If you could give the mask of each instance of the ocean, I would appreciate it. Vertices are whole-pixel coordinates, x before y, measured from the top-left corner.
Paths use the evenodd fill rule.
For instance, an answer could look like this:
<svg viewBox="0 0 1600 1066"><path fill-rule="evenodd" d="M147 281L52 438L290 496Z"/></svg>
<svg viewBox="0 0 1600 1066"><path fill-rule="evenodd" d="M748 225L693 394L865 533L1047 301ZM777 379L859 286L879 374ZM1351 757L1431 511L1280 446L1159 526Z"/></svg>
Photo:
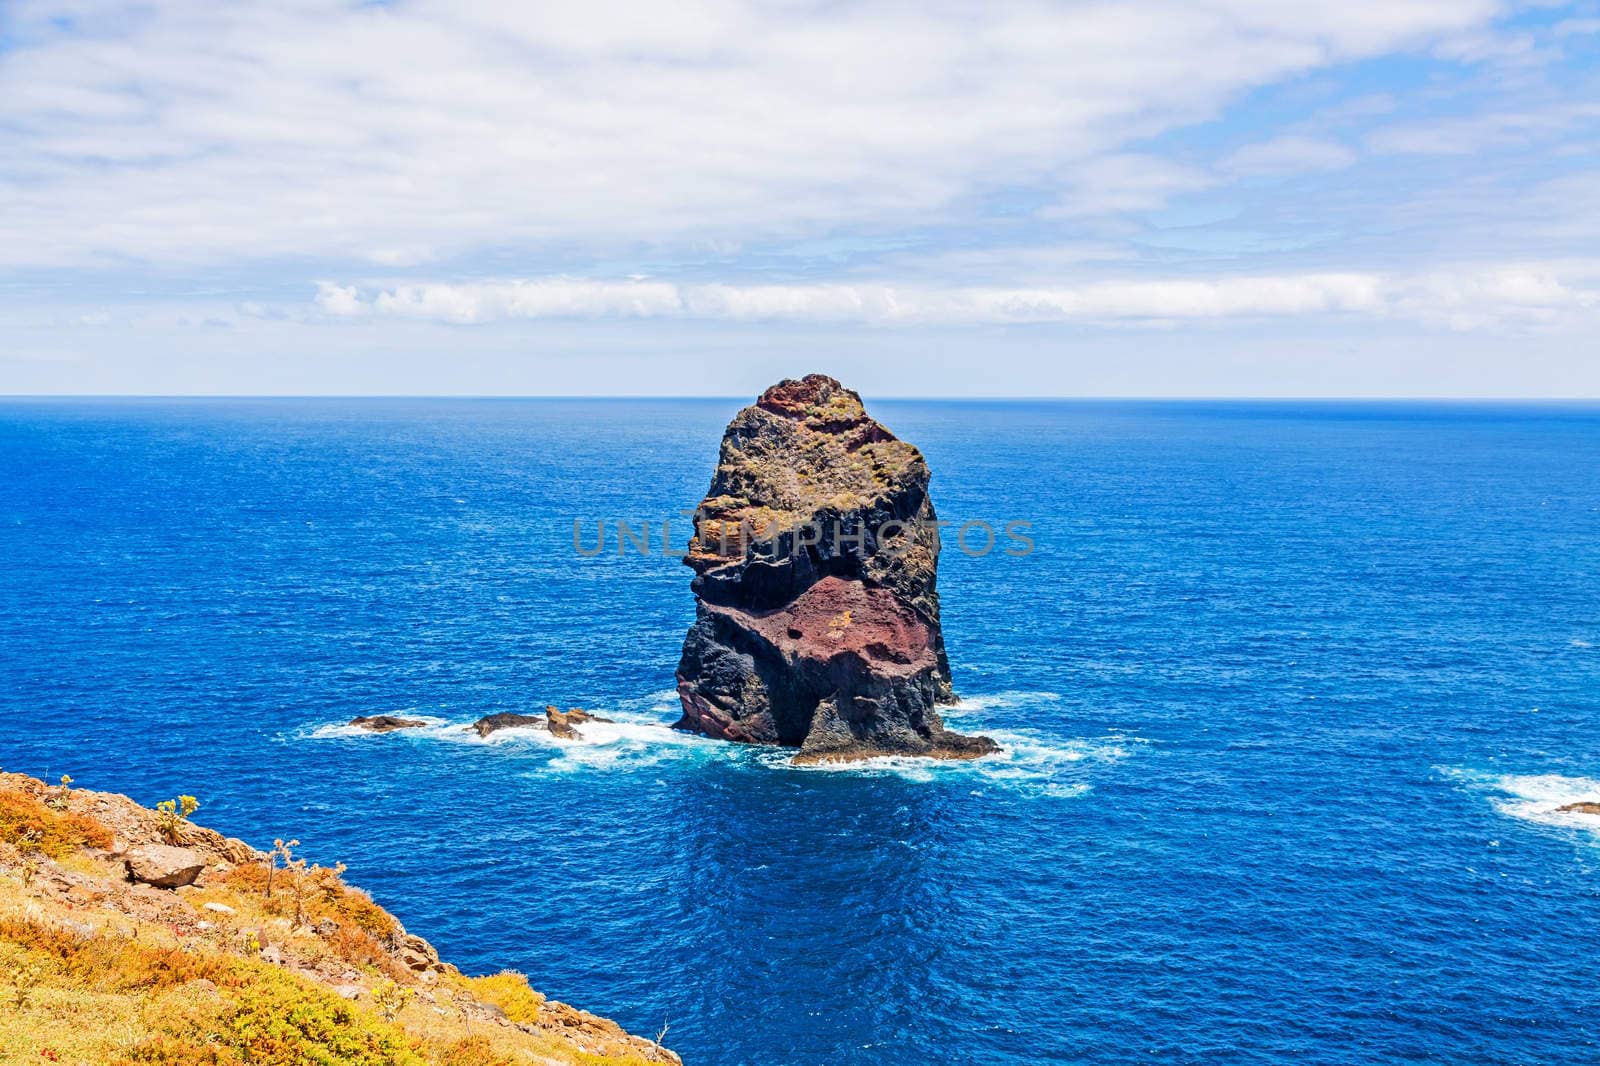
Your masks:
<svg viewBox="0 0 1600 1066"><path fill-rule="evenodd" d="M956 524L1028 522L1029 554L946 548L940 570L945 633L958 693L949 724L1001 740L1003 754L971 765L885 760L843 768L791 768L780 753L674 734L673 670L693 609L688 570L661 549L661 522L680 548L737 400L0 400L0 767L155 801L183 792L201 799L197 821L258 843L295 836L468 971L523 970L537 989L664 1040L692 1064L1600 1063L1594 960L1600 945L1600 820L1555 811L1600 789L1600 406L1257 402L873 402L870 411L928 455L939 514ZM552 704L608 715L576 745L515 731L482 740L460 728L482 715ZM378 712L426 718L428 729L379 737L343 725ZM617 552L616 521L651 523L653 552Z"/></svg>

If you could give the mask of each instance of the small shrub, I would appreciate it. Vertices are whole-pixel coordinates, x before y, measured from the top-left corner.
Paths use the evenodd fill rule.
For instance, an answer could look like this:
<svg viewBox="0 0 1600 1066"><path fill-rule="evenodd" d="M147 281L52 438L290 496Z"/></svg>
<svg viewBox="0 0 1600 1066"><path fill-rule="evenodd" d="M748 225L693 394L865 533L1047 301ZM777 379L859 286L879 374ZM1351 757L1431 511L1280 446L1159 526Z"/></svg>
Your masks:
<svg viewBox="0 0 1600 1066"><path fill-rule="evenodd" d="M480 1001L491 1004L503 1011L509 1020L518 1023L533 1023L537 1021L544 1001L543 995L531 989L524 975L513 971L505 971L492 975L465 979L464 983L471 994Z"/></svg>
<svg viewBox="0 0 1600 1066"><path fill-rule="evenodd" d="M223 1024L222 1040L254 1066L427 1066L403 1032L363 1014L335 993L306 985L279 971L258 969L252 982L238 993L231 1016Z"/></svg>
<svg viewBox="0 0 1600 1066"><path fill-rule="evenodd" d="M326 941L336 956L355 967L369 969L393 978L404 977L409 971L373 937L362 930L351 926L340 925Z"/></svg>
<svg viewBox="0 0 1600 1066"><path fill-rule="evenodd" d="M37 962L29 962L16 966L10 978L14 985L13 997L15 1006L18 1011L27 1010L33 991L42 983L44 976L43 967Z"/></svg>
<svg viewBox="0 0 1600 1066"><path fill-rule="evenodd" d="M333 868L314 867L306 873L314 889L309 906L315 918L331 918L343 925L352 925L375 937L381 938L393 935L398 927L396 920L378 905L362 890L346 885L341 878L345 868L341 864Z"/></svg>
<svg viewBox="0 0 1600 1066"><path fill-rule="evenodd" d="M181 827L200 806L196 798L189 795L181 795L175 799L160 801L156 806L158 817L158 826L163 836L170 842L177 843L181 838Z"/></svg>
<svg viewBox="0 0 1600 1066"><path fill-rule="evenodd" d="M263 910L315 926L325 920L332 920L338 928L325 939L337 955L358 967L372 967L392 977L404 976L405 971L379 942L397 932L398 923L363 891L344 884L340 877L344 866L299 868L299 860L292 860L298 865L276 872L265 863L236 866L222 877L225 883L235 891L265 894L269 879L285 890L263 900Z"/></svg>
<svg viewBox="0 0 1600 1066"><path fill-rule="evenodd" d="M67 805L71 790L70 786L74 779L64 774L59 779L60 783L59 788L52 790L49 798L44 802L54 810L65 810Z"/></svg>
<svg viewBox="0 0 1600 1066"><path fill-rule="evenodd" d="M415 994L415 990L397 984L393 979L386 979L372 990L373 1001L386 1021L392 1023Z"/></svg>
<svg viewBox="0 0 1600 1066"><path fill-rule="evenodd" d="M39 851L53 858L61 858L84 847L109 848L114 837L110 829L86 815L53 810L28 793L7 789L0 791L0 839L13 844L23 851Z"/></svg>

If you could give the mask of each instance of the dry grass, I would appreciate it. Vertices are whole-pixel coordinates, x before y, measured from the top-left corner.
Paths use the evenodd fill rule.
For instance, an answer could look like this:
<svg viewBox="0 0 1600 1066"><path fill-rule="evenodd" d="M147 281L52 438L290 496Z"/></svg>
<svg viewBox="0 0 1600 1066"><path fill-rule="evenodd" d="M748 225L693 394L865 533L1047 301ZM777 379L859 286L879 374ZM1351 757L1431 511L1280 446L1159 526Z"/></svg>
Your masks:
<svg viewBox="0 0 1600 1066"><path fill-rule="evenodd" d="M511 1022L532 1024L538 1020L545 997L531 989L524 975L510 970L493 975L462 979L464 990L479 1001L491 1004L500 1009Z"/></svg>
<svg viewBox="0 0 1600 1066"><path fill-rule="evenodd" d="M109 848L114 835L108 828L88 816L55 810L31 794L18 790L0 788L0 838L24 851L36 850L53 858L60 858L86 847Z"/></svg>
<svg viewBox="0 0 1600 1066"><path fill-rule="evenodd" d="M342 868L278 869L268 898L264 865L247 864L210 871L201 886L167 893L124 882L120 865L94 856L111 843L112 831L85 814L66 811L53 789L24 781L24 789L0 788L0 1063L60 1063L95 1066L634 1066L674 1061L604 1029L608 1024L554 1004L554 1021L543 1020L544 999L516 972L469 978L448 967L423 975L412 973L390 951L400 925L365 893L342 882ZM410 998L386 1021L372 995L393 981L406 986Z"/></svg>

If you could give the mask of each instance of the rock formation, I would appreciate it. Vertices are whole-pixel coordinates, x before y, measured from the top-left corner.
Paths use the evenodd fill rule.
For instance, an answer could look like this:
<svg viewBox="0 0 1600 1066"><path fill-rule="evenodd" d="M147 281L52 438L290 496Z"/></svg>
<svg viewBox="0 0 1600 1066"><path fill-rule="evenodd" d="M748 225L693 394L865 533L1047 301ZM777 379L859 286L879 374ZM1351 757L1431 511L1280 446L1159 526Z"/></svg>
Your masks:
<svg viewBox="0 0 1600 1066"><path fill-rule="evenodd" d="M487 737L499 730L510 728L544 728L547 720L542 716L535 716L506 712L501 712L482 717L465 729L476 732L480 737Z"/></svg>
<svg viewBox="0 0 1600 1066"><path fill-rule="evenodd" d="M546 727L552 735L559 739L576 740L582 736L575 727L588 722L610 722L611 720L600 716L594 715L577 708L571 709L567 712L562 712L550 705L546 710Z"/></svg>
<svg viewBox="0 0 1600 1066"><path fill-rule="evenodd" d="M709 492L696 512L695 534L684 562L695 570L696 620L687 635L676 679L684 713L676 726L728 740L798 747L796 761L811 762L899 754L961 759L978 757L998 749L991 739L947 732L934 705L955 701L940 625L936 575L940 539L928 490L930 473L920 452L868 416L857 394L822 374L776 384L729 423Z"/></svg>
<svg viewBox="0 0 1600 1066"><path fill-rule="evenodd" d="M1589 801L1580 801L1561 806L1556 809L1558 813L1574 813L1588 815L1600 815L1600 803Z"/></svg>
<svg viewBox="0 0 1600 1066"><path fill-rule="evenodd" d="M128 850L123 859L129 880L161 888L171 889L193 884L206 868L206 856L197 850L156 843L151 843Z"/></svg>
<svg viewBox="0 0 1600 1066"><path fill-rule="evenodd" d="M385 733L405 729L426 727L427 722L417 719L410 719L384 714L370 716L362 716L352 719L348 725L378 733Z"/></svg>
<svg viewBox="0 0 1600 1066"><path fill-rule="evenodd" d="M552 705L546 707L544 715L538 716L501 712L481 718L465 729L476 732L480 737L487 737L499 730L509 728L530 728L546 730L558 739L577 740L582 736L574 727L587 722L610 723L611 719L589 713L577 708L564 712Z"/></svg>

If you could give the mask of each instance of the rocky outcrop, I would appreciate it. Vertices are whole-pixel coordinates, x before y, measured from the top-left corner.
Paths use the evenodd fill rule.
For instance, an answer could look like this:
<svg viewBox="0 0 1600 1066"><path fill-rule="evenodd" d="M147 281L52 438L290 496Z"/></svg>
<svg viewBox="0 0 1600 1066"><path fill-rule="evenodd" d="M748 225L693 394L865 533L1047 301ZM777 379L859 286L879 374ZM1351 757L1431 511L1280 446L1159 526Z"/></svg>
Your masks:
<svg viewBox="0 0 1600 1066"><path fill-rule="evenodd" d="M553 706L547 706L542 716L537 716L503 712L483 717L466 729L477 733L481 737L487 737L499 730L510 728L529 728L546 730L558 739L577 740L582 735L573 727L588 722L611 722L611 719L589 713L577 708L564 712Z"/></svg>
<svg viewBox="0 0 1600 1066"><path fill-rule="evenodd" d="M32 996L6 994L0 1060L14 1047L28 1047L32 1062L349 1062L509 1063L638 1066L682 1064L677 1054L606 1019L539 996L515 972L477 978L462 972L365 894L342 881L343 867L285 867L247 844L136 804L124 795L51 785L24 775L0 772L0 968L0 987L16 971L30 974ZM83 996L83 975L104 964L115 967L117 980ZM282 1024L289 1010L310 1024Z"/></svg>
<svg viewBox="0 0 1600 1066"><path fill-rule="evenodd" d="M352 719L347 725L378 733L385 733L404 729L421 728L427 725L425 721L417 719L408 719L384 714L371 716L362 716Z"/></svg>
<svg viewBox="0 0 1600 1066"><path fill-rule="evenodd" d="M465 729L476 732L480 737L487 737L500 730L510 728L546 728L546 719L542 716L535 716L506 712L484 716Z"/></svg>
<svg viewBox="0 0 1600 1066"><path fill-rule="evenodd" d="M965 760L997 750L991 739L946 731L935 706L955 700L942 636L936 580L940 540L922 453L867 415L858 395L822 374L775 385L729 423L709 492L696 512L695 531L685 561L693 570L697 610L676 675L683 713L677 727L728 740L796 746L801 762L906 754Z"/></svg>
<svg viewBox="0 0 1600 1066"><path fill-rule="evenodd" d="M580 739L581 735L575 726L590 722L610 722L611 719L591 714L575 707L567 712L562 712L553 706L547 706L546 711L546 727L552 735L560 739L573 740Z"/></svg>
<svg viewBox="0 0 1600 1066"><path fill-rule="evenodd" d="M1557 808L1558 813L1573 813L1600 816L1600 802L1581 801L1564 805Z"/></svg>

